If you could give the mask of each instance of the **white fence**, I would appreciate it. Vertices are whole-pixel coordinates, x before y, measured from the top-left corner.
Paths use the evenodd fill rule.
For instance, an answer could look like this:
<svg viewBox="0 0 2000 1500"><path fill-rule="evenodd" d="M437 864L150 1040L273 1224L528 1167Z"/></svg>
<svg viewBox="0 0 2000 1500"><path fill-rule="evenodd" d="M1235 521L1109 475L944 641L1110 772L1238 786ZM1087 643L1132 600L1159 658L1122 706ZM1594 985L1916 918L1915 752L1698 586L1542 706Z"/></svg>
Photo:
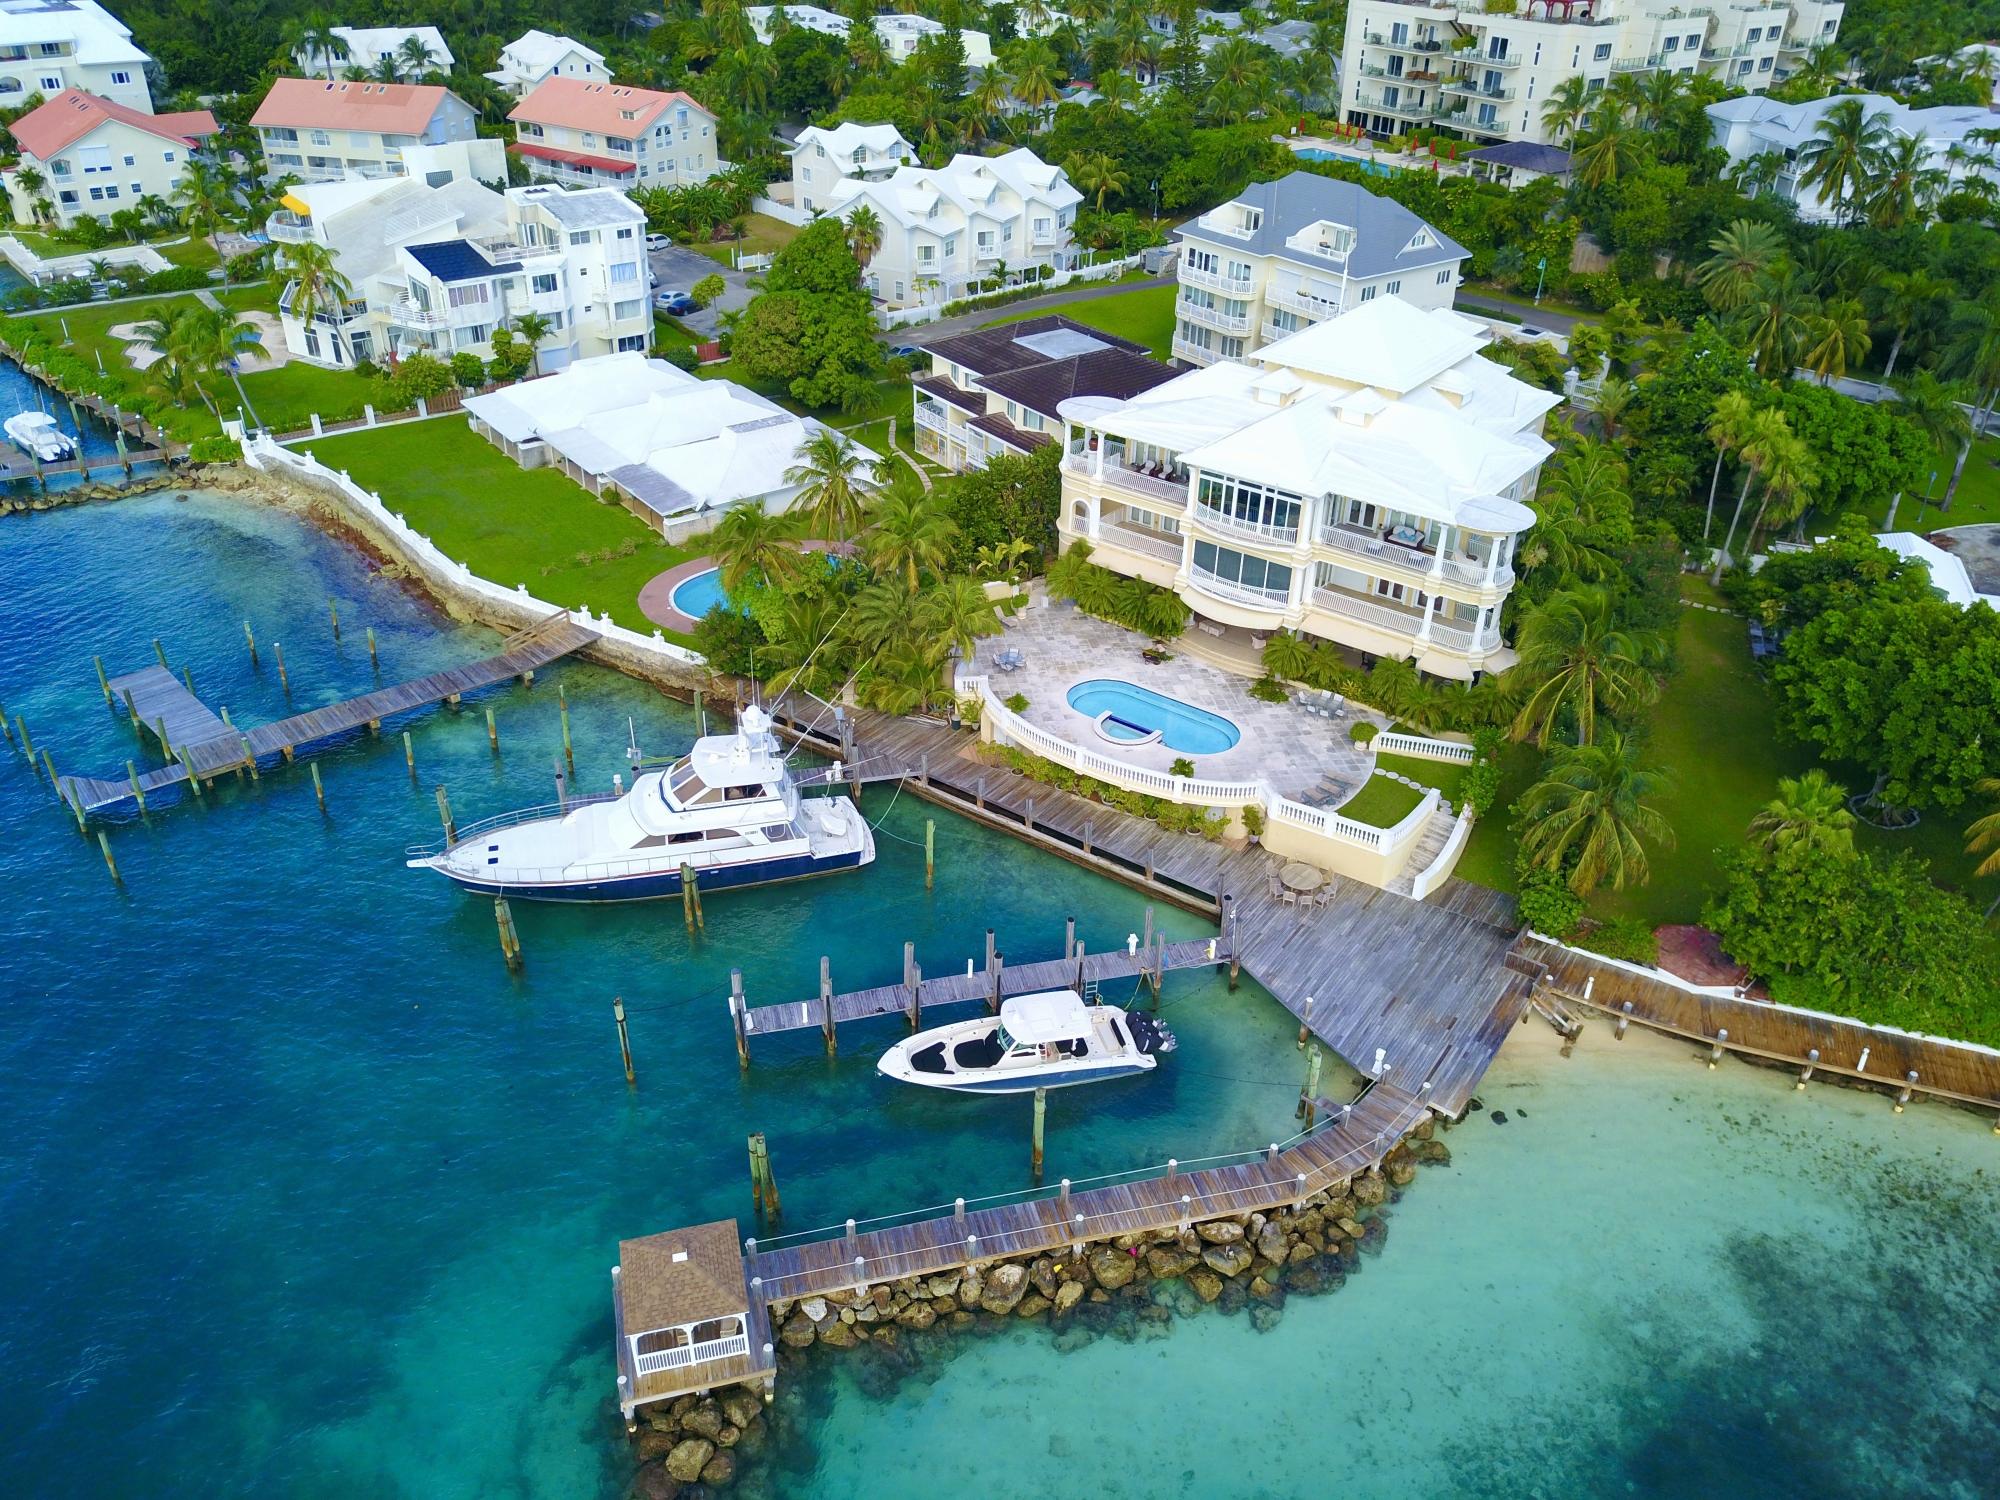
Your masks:
<svg viewBox="0 0 2000 1500"><path fill-rule="evenodd" d="M933 322L945 317L944 308L947 301L969 300L973 311L1010 305L1005 293L992 293L990 304L976 294L968 298L945 299L937 303L897 309L877 309L876 316L878 327L884 331ZM1032 287L1036 293L1055 290L1078 282L1097 281L1116 277L1142 264L1143 257L1135 255L1067 270L1058 270L1045 279L1023 285ZM1025 301L1029 298L1015 297L1012 301Z"/></svg>
<svg viewBox="0 0 2000 1500"><path fill-rule="evenodd" d="M1384 753L1470 765L1476 758L1475 748L1467 743L1386 731L1375 736L1373 746L1377 753Z"/></svg>
<svg viewBox="0 0 2000 1500"><path fill-rule="evenodd" d="M641 1376L747 1354L749 1347L747 1335L739 1334L730 1337L644 1353L634 1352L634 1371Z"/></svg>
<svg viewBox="0 0 2000 1500"><path fill-rule="evenodd" d="M608 615L593 616L587 605L573 610L531 595L524 583L511 589L476 575L468 564L450 559L431 540L411 527L400 514L390 511L379 496L364 490L343 471L334 471L308 454L294 452L279 445L267 434L260 434L244 443L245 460L254 468L291 474L337 493L385 535L404 560L443 588L544 618L560 611L610 641L642 656L683 668L705 666L705 659L695 652L666 640L658 629L647 636L613 622Z"/></svg>
<svg viewBox="0 0 2000 1500"><path fill-rule="evenodd" d="M1449 876L1470 836L1475 819L1469 807L1461 810L1452 831L1445 844L1431 863L1414 877L1411 894L1414 900L1422 900Z"/></svg>

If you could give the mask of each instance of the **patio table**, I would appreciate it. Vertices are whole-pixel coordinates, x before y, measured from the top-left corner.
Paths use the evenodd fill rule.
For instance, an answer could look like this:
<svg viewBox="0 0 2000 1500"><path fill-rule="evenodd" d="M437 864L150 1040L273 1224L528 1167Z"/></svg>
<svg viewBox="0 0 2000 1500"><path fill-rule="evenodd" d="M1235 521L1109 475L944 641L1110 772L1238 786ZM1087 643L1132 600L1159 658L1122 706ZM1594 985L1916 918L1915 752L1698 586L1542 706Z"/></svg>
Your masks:
<svg viewBox="0 0 2000 1500"><path fill-rule="evenodd" d="M1316 866L1302 862L1295 862L1284 867L1279 877L1284 886L1295 891L1308 892L1318 889L1325 882L1325 872Z"/></svg>

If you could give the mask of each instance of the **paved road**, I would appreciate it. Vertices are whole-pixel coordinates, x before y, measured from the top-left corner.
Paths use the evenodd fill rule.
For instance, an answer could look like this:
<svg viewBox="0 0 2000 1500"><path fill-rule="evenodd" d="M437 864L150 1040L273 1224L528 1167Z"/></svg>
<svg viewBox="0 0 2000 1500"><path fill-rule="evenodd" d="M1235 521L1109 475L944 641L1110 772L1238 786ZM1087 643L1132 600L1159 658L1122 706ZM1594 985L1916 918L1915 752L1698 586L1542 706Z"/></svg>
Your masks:
<svg viewBox="0 0 2000 1500"><path fill-rule="evenodd" d="M1474 293L1460 291L1454 300L1465 305L1503 313L1519 319L1525 324L1541 328L1567 337L1582 320L1576 316L1542 308L1533 308Z"/></svg>
<svg viewBox="0 0 2000 1500"><path fill-rule="evenodd" d="M1154 277L1139 280L1061 289L1039 297L1025 299L914 327L894 329L882 335L882 341L893 344L909 343L925 347L942 340L975 330L1003 317L1011 319L1024 314L1039 312L1137 290L1174 285L1174 277Z"/></svg>

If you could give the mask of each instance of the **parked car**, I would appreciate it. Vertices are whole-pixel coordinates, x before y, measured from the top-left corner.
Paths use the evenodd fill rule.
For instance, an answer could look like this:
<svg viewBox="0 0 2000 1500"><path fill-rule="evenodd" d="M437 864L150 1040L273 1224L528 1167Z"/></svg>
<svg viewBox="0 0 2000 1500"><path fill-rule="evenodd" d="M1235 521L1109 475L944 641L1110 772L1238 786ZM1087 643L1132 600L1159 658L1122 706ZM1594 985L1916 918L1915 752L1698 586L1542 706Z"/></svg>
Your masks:
<svg viewBox="0 0 2000 1500"><path fill-rule="evenodd" d="M685 290L669 288L659 291L654 298L654 305L657 311L672 316L681 316L698 311L698 305L689 293Z"/></svg>
<svg viewBox="0 0 2000 1500"><path fill-rule="evenodd" d="M645 248L649 253L669 249L672 244L671 238L663 234L648 234L645 239Z"/></svg>
<svg viewBox="0 0 2000 1500"><path fill-rule="evenodd" d="M907 344L898 344L889 346L888 352L889 358L920 360L926 357L926 352L921 347Z"/></svg>

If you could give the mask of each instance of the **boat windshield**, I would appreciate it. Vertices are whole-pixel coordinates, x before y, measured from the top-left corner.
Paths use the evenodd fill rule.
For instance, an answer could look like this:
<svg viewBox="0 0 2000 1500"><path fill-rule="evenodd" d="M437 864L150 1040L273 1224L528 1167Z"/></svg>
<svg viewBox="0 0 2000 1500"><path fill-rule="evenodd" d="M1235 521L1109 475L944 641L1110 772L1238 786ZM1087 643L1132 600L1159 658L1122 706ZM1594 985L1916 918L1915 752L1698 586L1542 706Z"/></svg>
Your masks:
<svg viewBox="0 0 2000 1500"><path fill-rule="evenodd" d="M993 1040L1002 1051L1010 1050L1017 1044L1007 1031L1004 1024L997 1024L993 1034Z"/></svg>

